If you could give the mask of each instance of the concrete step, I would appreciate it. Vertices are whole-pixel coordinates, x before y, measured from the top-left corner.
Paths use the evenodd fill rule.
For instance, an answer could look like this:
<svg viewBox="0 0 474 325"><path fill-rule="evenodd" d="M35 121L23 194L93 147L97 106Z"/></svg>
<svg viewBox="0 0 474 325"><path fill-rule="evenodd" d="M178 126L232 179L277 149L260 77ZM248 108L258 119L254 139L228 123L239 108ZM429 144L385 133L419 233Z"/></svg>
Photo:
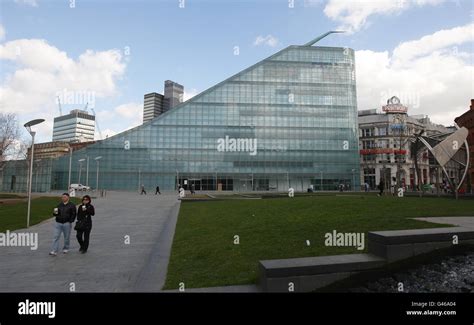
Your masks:
<svg viewBox="0 0 474 325"><path fill-rule="evenodd" d="M260 267L262 271L264 271L267 277L279 277L291 275L305 275L329 273L338 272L357 271L369 269L377 267L385 263L384 259L372 254L346 254L342 255L323 256L287 259L267 260L260 261Z"/></svg>
<svg viewBox="0 0 474 325"><path fill-rule="evenodd" d="M446 228L414 229L410 230L403 230L372 232L368 232L368 239L369 243L374 242L381 243L386 245L403 244L415 243L453 241L453 235L457 235L459 240L465 240L474 239L474 229L463 227L448 227Z"/></svg>
<svg viewBox="0 0 474 325"><path fill-rule="evenodd" d="M366 270L375 269L384 265L386 262L383 258L370 254L347 254L345 255L322 256L314 257L260 261L259 265L260 277L260 283L263 291L272 292L288 292L295 291L299 292L312 291L348 277L356 273Z"/></svg>
<svg viewBox="0 0 474 325"><path fill-rule="evenodd" d="M352 254L298 258L271 260L264 260L259 262L260 282L262 290L272 292L313 291L361 272L379 269L388 264L440 249L453 247L457 245L474 245L474 229L465 227L450 227L448 228L437 228L372 232L368 232L368 254Z"/></svg>

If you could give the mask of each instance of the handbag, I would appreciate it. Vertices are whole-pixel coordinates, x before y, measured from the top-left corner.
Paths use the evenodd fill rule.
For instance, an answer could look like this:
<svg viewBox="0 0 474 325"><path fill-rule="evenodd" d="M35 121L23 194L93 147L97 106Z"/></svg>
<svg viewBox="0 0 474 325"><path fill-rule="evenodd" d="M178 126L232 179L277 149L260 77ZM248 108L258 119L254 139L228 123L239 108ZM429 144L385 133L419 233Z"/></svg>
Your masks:
<svg viewBox="0 0 474 325"><path fill-rule="evenodd" d="M78 231L82 231L86 230L87 227L86 222L86 218L79 220L77 220L75 225L74 230Z"/></svg>

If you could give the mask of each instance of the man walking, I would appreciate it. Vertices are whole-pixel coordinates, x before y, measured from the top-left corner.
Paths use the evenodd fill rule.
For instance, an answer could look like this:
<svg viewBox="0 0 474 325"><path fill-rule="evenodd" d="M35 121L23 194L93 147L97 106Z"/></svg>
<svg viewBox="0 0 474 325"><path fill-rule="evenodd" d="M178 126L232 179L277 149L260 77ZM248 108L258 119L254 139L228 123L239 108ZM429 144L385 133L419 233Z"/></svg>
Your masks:
<svg viewBox="0 0 474 325"><path fill-rule="evenodd" d="M141 191L140 195L145 194L146 195L147 194L145 188L143 184L141 186Z"/></svg>
<svg viewBox="0 0 474 325"><path fill-rule="evenodd" d="M155 195L160 194L161 195L160 189L159 186L156 186L156 190Z"/></svg>
<svg viewBox="0 0 474 325"><path fill-rule="evenodd" d="M69 193L62 193L62 202L54 209L53 216L56 216L55 220L53 242L52 249L49 255L56 256L59 250L59 241L62 233L63 234L64 240L63 253L66 254L69 250L70 242L71 224L75 221L76 215L76 209L75 204L69 201Z"/></svg>

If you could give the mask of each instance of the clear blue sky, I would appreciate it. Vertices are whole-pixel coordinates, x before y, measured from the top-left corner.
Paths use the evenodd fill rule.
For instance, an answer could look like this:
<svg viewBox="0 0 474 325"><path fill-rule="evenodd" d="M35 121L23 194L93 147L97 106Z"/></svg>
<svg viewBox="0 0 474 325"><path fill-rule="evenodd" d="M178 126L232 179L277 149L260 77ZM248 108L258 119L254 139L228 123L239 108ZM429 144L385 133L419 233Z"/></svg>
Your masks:
<svg viewBox="0 0 474 325"><path fill-rule="evenodd" d="M6 32L3 42L21 39L43 39L75 60L88 49L96 51L130 48L130 56L121 80L117 81L118 95L96 101L96 110L109 109L130 102L142 103L144 93L155 91L162 92L164 80L171 79L184 85L186 90L194 89L201 91L288 45L302 44L327 31L337 28L340 23L329 18L323 12L326 1L295 1L295 8L288 8L288 0L233 1L205 0L186 0L184 9L179 7L179 0L100 0L76 0L76 8L70 9L68 0L36 0L36 6L14 1L1 0L1 12L0 21ZM333 35L322 41L319 45L347 46L357 50L390 51L402 42L419 38L437 31L467 24L472 21L472 1L449 1L437 6L414 7L397 14L374 15L367 18L369 25L363 29L347 35ZM279 42L277 46L257 46L253 44L257 36L272 34ZM0 76L2 83L17 67L7 60L1 67ZM233 46L240 46L240 56L233 55ZM102 128L113 127L108 121L102 121ZM460 49L466 49L468 45L461 45Z"/></svg>

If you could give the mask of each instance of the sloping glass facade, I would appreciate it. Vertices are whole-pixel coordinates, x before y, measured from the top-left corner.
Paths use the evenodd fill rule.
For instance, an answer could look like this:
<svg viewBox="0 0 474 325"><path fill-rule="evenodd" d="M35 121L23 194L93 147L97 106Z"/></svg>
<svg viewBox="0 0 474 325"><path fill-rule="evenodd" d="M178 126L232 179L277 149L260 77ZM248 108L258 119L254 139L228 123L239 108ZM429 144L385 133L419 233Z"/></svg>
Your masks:
<svg viewBox="0 0 474 325"><path fill-rule="evenodd" d="M101 156L99 170L99 188L112 189L135 190L142 184L149 190L159 184L161 189L176 189L179 184L188 188L193 184L196 190L232 190L236 191L273 190L287 191L290 186L299 191L305 191L311 184L317 189L334 190L341 183L357 189L359 185L359 169L355 70L354 51L347 48L303 46L290 46L220 83L145 124L89 146L74 153L72 161L72 183L78 183L79 166L78 159L89 157L89 186L95 189L97 172L95 157ZM67 189L69 159L68 155L54 161L52 177L53 189ZM82 164L82 184L85 184L86 162Z"/></svg>

